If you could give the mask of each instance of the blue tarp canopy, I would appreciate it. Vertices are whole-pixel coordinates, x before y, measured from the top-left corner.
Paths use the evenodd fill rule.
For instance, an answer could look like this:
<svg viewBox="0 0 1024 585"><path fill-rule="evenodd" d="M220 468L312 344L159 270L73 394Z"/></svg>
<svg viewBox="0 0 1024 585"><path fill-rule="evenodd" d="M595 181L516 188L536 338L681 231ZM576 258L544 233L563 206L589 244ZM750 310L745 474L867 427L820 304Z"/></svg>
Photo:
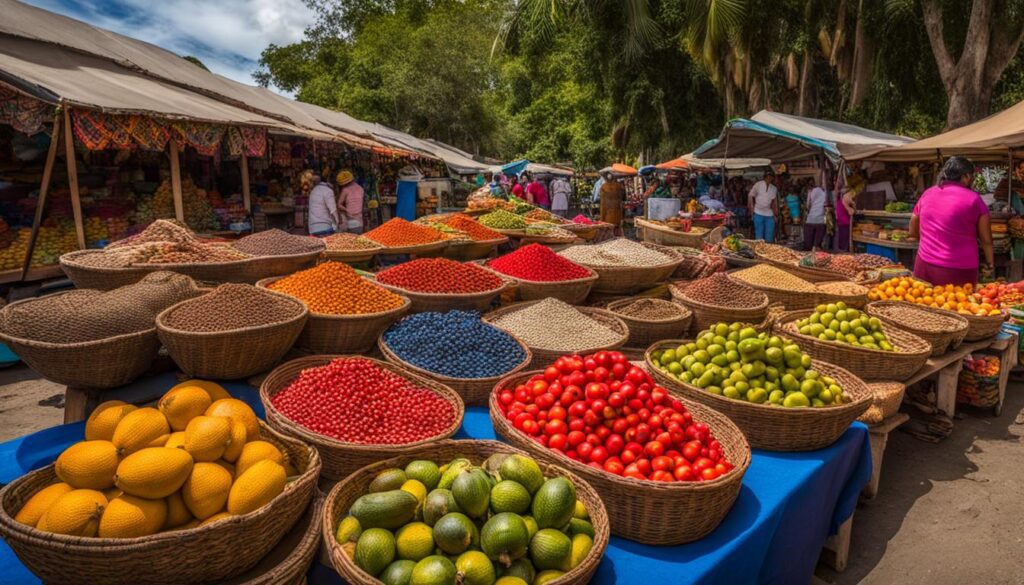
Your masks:
<svg viewBox="0 0 1024 585"><path fill-rule="evenodd" d="M729 121L718 138L709 141L693 152L696 158L764 158L776 162L796 160L821 155L827 156L834 162L866 152L911 143L913 139L867 129L844 123L762 111L750 119L738 118Z"/></svg>

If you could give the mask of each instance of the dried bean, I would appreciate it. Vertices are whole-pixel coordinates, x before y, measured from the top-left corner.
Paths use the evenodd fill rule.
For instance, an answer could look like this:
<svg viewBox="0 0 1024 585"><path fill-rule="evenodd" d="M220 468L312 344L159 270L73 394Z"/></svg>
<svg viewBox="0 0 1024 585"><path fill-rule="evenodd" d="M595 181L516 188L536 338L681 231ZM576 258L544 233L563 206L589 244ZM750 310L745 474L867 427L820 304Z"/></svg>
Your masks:
<svg viewBox="0 0 1024 585"><path fill-rule="evenodd" d="M646 299L638 299L626 305L613 309L613 312L625 316L644 321L666 321L681 318L686 314L686 310L682 307L672 302L660 299L644 298Z"/></svg>
<svg viewBox="0 0 1024 585"><path fill-rule="evenodd" d="M620 267L637 266L648 267L668 264L673 261L673 257L634 241L623 238L619 238L599 244L574 246L562 251L560 255L579 264L592 266L607 267Z"/></svg>
<svg viewBox="0 0 1024 585"><path fill-rule="evenodd" d="M816 288L813 284L786 271L767 264L760 264L732 273L733 277L754 287L766 287L797 292L816 292Z"/></svg>
<svg viewBox="0 0 1024 585"><path fill-rule="evenodd" d="M723 273L717 273L706 278L694 281L682 292L687 299L701 303L723 307L742 308L754 308L767 304L767 298L764 293L734 279Z"/></svg>
<svg viewBox="0 0 1024 585"><path fill-rule="evenodd" d="M220 332L284 322L294 318L303 312L300 303L290 301L276 294L245 284L223 284L212 292L182 305L169 313L162 322L168 327L189 332Z"/></svg>
<svg viewBox="0 0 1024 585"><path fill-rule="evenodd" d="M289 234L279 229L271 229L246 236L231 244L235 249L254 256L282 256L309 253L325 250L325 245L320 239L308 236L301 236Z"/></svg>
<svg viewBox="0 0 1024 585"><path fill-rule="evenodd" d="M622 340L622 336L602 323L595 320L571 306L557 299L549 298L524 308L501 316L492 323L509 332L531 347L568 353L600 347L609 347Z"/></svg>

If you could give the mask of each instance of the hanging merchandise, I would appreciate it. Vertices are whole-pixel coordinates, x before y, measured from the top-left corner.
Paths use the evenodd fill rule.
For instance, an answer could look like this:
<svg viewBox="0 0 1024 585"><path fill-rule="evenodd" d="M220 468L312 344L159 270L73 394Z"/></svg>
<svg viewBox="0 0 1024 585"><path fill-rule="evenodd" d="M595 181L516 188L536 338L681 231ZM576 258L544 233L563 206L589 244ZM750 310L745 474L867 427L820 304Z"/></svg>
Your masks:
<svg viewBox="0 0 1024 585"><path fill-rule="evenodd" d="M153 118L140 116L134 125L131 132L134 141L140 149L148 151L161 152L166 148L167 143L170 138L170 132L166 126Z"/></svg>
<svg viewBox="0 0 1024 585"><path fill-rule="evenodd" d="M179 147L192 146L200 154L206 156L216 156L220 145L226 127L212 124L198 123L185 123L177 122L171 125L171 132Z"/></svg>
<svg viewBox="0 0 1024 585"><path fill-rule="evenodd" d="M18 131L30 135L42 131L44 123L53 119L54 113L54 106L24 95L18 92L0 85L0 124L8 124Z"/></svg>

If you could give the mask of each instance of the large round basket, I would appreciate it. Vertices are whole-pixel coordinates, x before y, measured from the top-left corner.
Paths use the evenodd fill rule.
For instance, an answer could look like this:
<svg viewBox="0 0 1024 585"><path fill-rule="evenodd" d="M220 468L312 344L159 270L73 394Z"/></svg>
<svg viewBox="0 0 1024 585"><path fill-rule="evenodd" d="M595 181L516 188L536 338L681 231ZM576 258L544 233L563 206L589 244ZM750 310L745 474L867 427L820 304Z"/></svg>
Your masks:
<svg viewBox="0 0 1024 585"><path fill-rule="evenodd" d="M668 247L644 242L642 245L666 256L670 259L662 264L654 266L599 266L573 261L596 272L599 278L594 284L592 291L604 293L626 294L652 287L668 278L685 259L684 255Z"/></svg>
<svg viewBox="0 0 1024 585"><path fill-rule="evenodd" d="M504 277L514 280L519 299L523 301L542 300L546 298L555 298L569 304L579 304L584 302L590 293L595 283L598 279L598 274L591 269L584 267L589 272L589 276L577 279L558 281L532 281L509 276L499 273Z"/></svg>
<svg viewBox="0 0 1024 585"><path fill-rule="evenodd" d="M517 386L541 371L531 371L507 377L500 381L490 398L490 418L497 434L513 445L525 451L539 461L565 467L591 484L598 493L608 509L612 533L623 538L650 545L676 545L699 540L714 530L731 509L740 491L743 476L751 461L750 447L740 429L723 414L701 404L685 399L670 386L667 390L682 401L695 420L709 425L734 469L717 479L707 482L683 482L665 483L632 479L605 472L555 453L516 429L501 413L496 402L500 389Z"/></svg>
<svg viewBox="0 0 1024 585"><path fill-rule="evenodd" d="M695 226L688 232L683 232L636 217L634 221L636 227L643 229L643 241L650 243L668 246L685 246L699 249L703 247L705 236L711 231L706 228Z"/></svg>
<svg viewBox="0 0 1024 585"><path fill-rule="evenodd" d="M743 431L752 448L788 452L818 450L834 443L846 430L871 404L873 395L862 380L843 368L817 360L812 360L812 368L822 374L834 378L852 402L837 406L818 408L792 408L748 402L710 393L666 374L653 363L651 354L661 348L676 347L690 340L669 340L653 345L645 352L645 361L652 376L667 387L681 392L686 398L712 408L725 415Z"/></svg>
<svg viewBox="0 0 1024 585"><path fill-rule="evenodd" d="M138 282L152 270L144 267L106 268L102 267L95 267L80 263L80 259L86 256L96 254L103 254L102 250L79 250L61 255L59 259L60 267L78 289L92 289L104 291L110 290Z"/></svg>
<svg viewBox="0 0 1024 585"><path fill-rule="evenodd" d="M305 585L306 575L320 548L321 536L321 522L325 495L318 490L305 512L295 525L259 563L241 575L224 581L220 581L215 585Z"/></svg>
<svg viewBox="0 0 1024 585"><path fill-rule="evenodd" d="M969 342L978 341L992 337L998 334L1006 318L1004 314L985 316L968 315L956 313L966 319L969 325L964 340ZM948 314L954 314L953 311L942 310Z"/></svg>
<svg viewBox="0 0 1024 585"><path fill-rule="evenodd" d="M443 251L449 244L449 240L443 240L439 241L415 245L396 247L385 246L375 241L373 241L383 247L378 253L382 255L409 255L417 257L432 257L441 255Z"/></svg>
<svg viewBox="0 0 1024 585"><path fill-rule="evenodd" d="M769 298L760 291L764 298L762 302L753 307L731 307L700 302L687 297L684 289L677 285L670 285L669 290L673 300L690 309L693 313L693 317L690 330L695 332L706 329L712 325L721 322L736 322L759 323L765 320L768 314Z"/></svg>
<svg viewBox="0 0 1024 585"><path fill-rule="evenodd" d="M875 301L867 305L865 309L868 315L878 318L886 323L914 334L931 344L932 349L931 356L939 356L959 346L966 335L969 327L967 320L962 316L951 311L944 311L921 305L897 301Z"/></svg>
<svg viewBox="0 0 1024 585"><path fill-rule="evenodd" d="M371 349L381 333L409 310L412 301L403 295L403 306L383 312L353 315L339 315L327 314L310 311L301 333L295 342L295 346L316 354L333 354L362 353ZM277 277L262 280L257 283L258 287L268 289L271 284L284 277Z"/></svg>
<svg viewBox="0 0 1024 585"><path fill-rule="evenodd" d="M819 303L830 303L843 302L849 307L859 309L864 308L868 302L868 287L847 281L829 281L816 283L819 289ZM855 286L859 286L863 289L863 293L850 291ZM846 289L843 293L838 289Z"/></svg>
<svg viewBox="0 0 1024 585"><path fill-rule="evenodd" d="M501 286L489 291L474 293L420 293L403 288L382 283L378 280L376 281L378 285L410 299L411 303L410 312L446 312L452 310L474 311L481 312L487 311L491 306L493 301L497 297L513 283L506 277L499 275L504 282Z"/></svg>
<svg viewBox="0 0 1024 585"><path fill-rule="evenodd" d="M813 283L835 281L852 280L840 273L820 268L809 267L766 259L766 261L779 268L787 271L808 281Z"/></svg>
<svg viewBox="0 0 1024 585"><path fill-rule="evenodd" d="M622 314L619 310L629 305L638 299L632 298L613 302L607 305L607 310L613 313L626 324L629 330L629 338L626 345L631 348L645 348L660 340L678 338L684 336L689 329L693 314L691 310L686 307L675 304L680 310L680 315L672 318L657 320L643 319Z"/></svg>
<svg viewBox="0 0 1024 585"><path fill-rule="evenodd" d="M883 324L884 333L897 351L884 351L821 340L816 337L800 334L795 322L810 315L811 311L791 311L779 317L774 328L774 332L797 343L812 358L832 364L842 364L848 370L865 381L888 380L902 381L909 378L925 364L932 352L931 344L918 336L897 327Z"/></svg>
<svg viewBox="0 0 1024 585"><path fill-rule="evenodd" d="M463 456L479 466L489 457L496 454L529 454L501 442L473 440L446 440L412 448L400 455L359 469L333 487L326 499L321 529L330 563L346 582L355 585L380 585L379 581L358 568L334 537L338 525L356 499L365 494L371 482L379 472L391 468L404 468L409 462L419 459L431 460L441 463ZM601 561L609 540L609 518L599 493L585 479L561 466L553 465L544 460L537 460L545 477L565 477L575 484L577 499L585 505L595 532L592 549L578 566L556 579L547 581L547 585L583 585L589 582Z"/></svg>
<svg viewBox="0 0 1024 585"><path fill-rule="evenodd" d="M318 250L299 254L275 256L259 256L246 260L247 264L236 274L232 276L235 280L227 280L223 277L217 278L212 270L204 272L214 277L200 279L215 282L237 282L253 284L265 278L288 275L292 273L314 267L318 262L323 251Z"/></svg>
<svg viewBox="0 0 1024 585"><path fill-rule="evenodd" d="M290 296L274 291L265 290L269 294L279 296L282 302L290 303L301 309L294 317L281 322L219 332L189 332L167 326L166 321L172 313L190 301L184 301L165 310L158 315L156 321L159 338L179 368L191 377L211 379L236 379L243 378L268 370L282 358L292 347L304 328L309 312L305 304Z"/></svg>
<svg viewBox="0 0 1024 585"><path fill-rule="evenodd" d="M322 476L329 481L340 480L361 467L386 458L404 455L409 450L451 437L460 428L464 415L464 404L458 394L449 387L389 363L362 356L326 355L304 357L289 361L276 368L265 378L260 387L260 398L265 408L267 423L276 430L312 446L318 451L323 462ZM382 445L347 443L309 430L293 422L277 411L271 401L274 395L284 389L305 369L322 366L338 358L354 358L365 359L422 387L431 390L453 405L455 415L452 425L438 436L408 444Z"/></svg>
<svg viewBox="0 0 1024 585"><path fill-rule="evenodd" d="M560 228L572 233L577 237L586 241L591 241L597 236L601 229L601 225L595 224L568 223L559 225Z"/></svg>
<svg viewBox="0 0 1024 585"><path fill-rule="evenodd" d="M444 249L443 256L450 259L461 261L469 261L481 259L489 257L498 246L508 243L509 237L496 238L498 239L477 241L469 240L463 240L452 242L448 247Z"/></svg>
<svg viewBox="0 0 1024 585"><path fill-rule="evenodd" d="M769 303L779 303L788 310L792 310L807 309L815 307L819 304L821 297L819 291L799 291L780 288L759 284L755 284L740 280L746 285L762 292L767 296Z"/></svg>
<svg viewBox="0 0 1024 585"><path fill-rule="evenodd" d="M575 307L575 309L619 334L619 339L614 343L600 347L581 347L571 351L550 349L532 346L528 346L533 356L530 367L545 367L561 356L571 353L586 355L602 350L621 348L629 338L629 327L616 315L605 310L589 307ZM494 324L501 317L533 305L541 301L527 301L500 308L483 315L482 320Z"/></svg>
<svg viewBox="0 0 1024 585"><path fill-rule="evenodd" d="M321 466L317 452L301 442L278 433L261 423L261 439L277 445L301 475L286 485L285 490L268 504L255 511L194 529L160 533L140 538L120 539L76 537L43 532L15 521L13 517L29 498L42 488L57 481L53 465L32 472L12 482L0 491L0 533L26 567L44 582L74 585L122 585L128 583L141 585L192 584L214 582L235 577L253 567L271 551L299 520L314 496Z"/></svg>
<svg viewBox="0 0 1024 585"><path fill-rule="evenodd" d="M523 349L525 356L523 360L508 372L498 376L482 378L454 378L431 372L407 362L395 354L385 341L382 332L377 341L379 350L386 360L422 376L436 381L452 389L458 393L465 405L470 406L481 406L487 404L487 399L496 382L505 376L513 374L524 369L531 363L533 356L529 348L520 340L509 334Z"/></svg>

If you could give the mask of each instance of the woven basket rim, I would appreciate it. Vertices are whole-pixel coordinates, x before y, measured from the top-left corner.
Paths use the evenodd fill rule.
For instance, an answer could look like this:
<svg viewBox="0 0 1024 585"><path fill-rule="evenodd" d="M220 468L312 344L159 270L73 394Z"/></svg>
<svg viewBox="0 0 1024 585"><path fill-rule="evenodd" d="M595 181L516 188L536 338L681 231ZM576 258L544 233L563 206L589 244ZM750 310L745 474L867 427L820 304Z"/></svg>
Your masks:
<svg viewBox="0 0 1024 585"><path fill-rule="evenodd" d="M360 355L351 354L343 355L332 355L320 354L297 358L279 365L261 382L259 389L260 398L266 410L279 420L279 424L287 424L289 431L299 436L304 443L315 445L321 444L328 447L367 452L388 451L425 445L452 436L462 425L465 413L465 405L458 393L443 383L410 371L396 364ZM453 423L444 431L435 436L411 443L393 444L377 444L349 443L311 431L281 414L271 402L272 396L284 389L285 384L271 392L268 382L274 379L276 373L280 370L293 367L299 363L309 365L300 369L299 372L309 368L322 366L335 360L344 358L368 360L378 366L404 378L437 394L454 405L456 411Z"/></svg>
<svg viewBox="0 0 1024 585"><path fill-rule="evenodd" d="M604 266L588 264L562 256L567 260L593 270L598 273L641 272L664 270L670 267L680 265L686 258L686 256L675 250L663 245L646 242L633 242L653 250L671 258L671 260L661 264L649 266Z"/></svg>
<svg viewBox="0 0 1024 585"><path fill-rule="evenodd" d="M620 340L609 347L620 347L628 340L629 332L628 325L612 312L594 307L586 307L569 305L590 317L596 316L602 317L617 327L608 327L620 335ZM541 302L546 299L541 299L516 303L496 309L485 314L480 318L485 322L493 324L496 319L502 316L507 315ZM610 346L604 346L593 348L588 348L574 352L581 355L597 352ZM556 352L566 354L570 352L548 348L536 347L537 350L550 353ZM608 326L607 321L601 324Z"/></svg>
<svg viewBox="0 0 1024 585"><path fill-rule="evenodd" d="M824 281L816 283L812 283L819 289L819 293L824 295L845 298L859 298L866 295L870 290L870 287L866 286L863 284L849 280L835 280L833 281ZM861 287L865 289L865 293L861 294L842 294L828 291L822 288L822 286L827 284L853 284Z"/></svg>
<svg viewBox="0 0 1024 585"><path fill-rule="evenodd" d="M585 269L590 273L588 276L575 279L551 281L537 281L525 279L505 274L485 263L483 267L507 279L510 279L518 283L524 283L528 285L546 286L571 285L575 285L595 281L600 277L594 270L587 266L577 265Z"/></svg>
<svg viewBox="0 0 1024 585"><path fill-rule="evenodd" d="M387 316L407 310L411 304L411 299L405 295L399 294L397 295L403 299L403 304L396 308L378 312L358 314L344 315L322 313L306 309L310 317L319 319L337 321L353 321L365 319L374 319ZM287 276L278 276L265 278L258 281L255 286L259 288L291 297L305 304L304 301L286 293L281 293L267 286ZM384 286L371 281L382 288Z"/></svg>
<svg viewBox="0 0 1024 585"><path fill-rule="evenodd" d="M79 256L81 256L98 253L104 253L103 249L85 249L65 253L60 256L58 261L61 266L66 265L75 269L115 274L134 271L141 272L145 272L149 270L146 265L135 265L123 267L96 267L78 263L74 260Z"/></svg>
<svg viewBox="0 0 1024 585"><path fill-rule="evenodd" d="M450 245L452 247L458 247L472 245L488 245L495 246L500 245L509 241L508 236L502 236L504 237L484 240L465 239L453 240Z"/></svg>
<svg viewBox="0 0 1024 585"><path fill-rule="evenodd" d="M766 309L771 304L770 300L764 292L752 287L748 287L765 297L763 303L753 307L732 307L719 305L697 301L692 299L685 294L685 289L680 288L677 284L673 283L669 285L669 290L673 297L677 297L684 301L693 305L699 309L706 307L713 310L733 312L740 314L761 312ZM740 282L744 286L749 286L744 283Z"/></svg>
<svg viewBox="0 0 1024 585"><path fill-rule="evenodd" d="M606 306L606 310L613 313L629 325L631 321L644 324L666 325L692 318L693 312L690 308L668 300L653 298L650 300L658 300L672 304L680 309L682 312L681 316L671 318L656 320L646 319L642 319L627 315L623 315L615 310L637 301L644 300L644 297L632 297L611 302Z"/></svg>
<svg viewBox="0 0 1024 585"><path fill-rule="evenodd" d="M444 248L449 244L449 240L442 240L421 244L405 246L392 247L386 246L370 238L366 238L382 247L380 254L385 255L414 254L418 252L430 252L436 250L440 250Z"/></svg>
<svg viewBox="0 0 1024 585"><path fill-rule="evenodd" d="M600 505L600 512L591 512L593 517L601 518L604 522L594 525L595 533L592 549L579 565L550 582L554 585L570 582L574 582L587 573L594 571L603 558L611 537L610 526L611 522L599 492L585 479L566 466L549 464L543 461L536 461L543 468L553 467L576 486L584 486L594 503ZM321 525L321 530L324 540L324 546L332 568L339 553L340 546L334 538L328 540L326 535L333 535L337 532L334 523L334 509L341 494L351 494L356 476L392 467L405 467L400 462L411 456L399 455L362 467L334 485L324 500ZM435 443L438 448L451 448L470 450L478 447L510 454L519 454L535 459L532 455L520 448L505 442L496 440L464 439L446 439ZM358 568L352 560L345 555L346 561L370 580L374 578ZM424 453L415 456L427 457ZM344 518L345 510L339 515ZM550 476L545 473L545 480ZM342 580L347 580L343 573ZM335 567L336 572L342 573Z"/></svg>
<svg viewBox="0 0 1024 585"><path fill-rule="evenodd" d="M795 290L768 285L751 283L736 277L734 273L728 274L732 279L752 288L759 290L764 290L791 295L818 295L822 292L812 283L801 278L797 275L790 273L786 273L801 280L807 284L812 286L814 290Z"/></svg>
<svg viewBox="0 0 1024 585"><path fill-rule="evenodd" d="M552 451L552 455L557 455L560 460L565 460L565 467L571 471L577 466L591 469L601 474L604 479L620 486L654 488L672 491L706 491L737 480L741 480L752 461L751 449L744 433L730 418L712 407L702 405L698 408L705 408L712 411L722 418L725 424L731 425L731 431L743 438L741 453L738 461L728 460L734 467L730 472L711 481L673 482L657 482L626 477L595 469ZM489 396L488 405L491 418L502 418L496 403L498 393L501 389L515 386L521 380L526 380L535 375L543 375L543 370L533 370L509 375L501 379ZM689 412L695 403L687 398L678 394L673 388L665 387L672 397L682 402ZM505 421L510 431L522 436L525 440L533 440Z"/></svg>
<svg viewBox="0 0 1024 585"><path fill-rule="evenodd" d="M643 218L634 218L634 222L639 224L643 227L665 232L675 235L681 234L703 236L712 231L712 229L697 225L691 225L691 232L682 232L652 222ZM693 234L694 229L704 230L704 234Z"/></svg>
<svg viewBox="0 0 1024 585"><path fill-rule="evenodd" d="M500 277L503 283L497 288L482 292L466 293L436 293L418 292L381 282L375 277L373 281L379 286L386 288L396 293L407 297L414 300L417 298L438 299L449 299L465 300L482 298L499 294L514 284L509 278L491 271L488 271Z"/></svg>
<svg viewBox="0 0 1024 585"><path fill-rule="evenodd" d="M930 355L932 348L931 343L923 339L899 326L891 326L891 330L896 331L896 335L904 337L904 340L889 339L890 344L902 351L893 351L877 350L849 345L836 344L823 341L817 338L801 334L795 326L797 320L813 313L814 310L801 310L789 311L780 315L776 321L776 327L781 330L784 336L791 336L814 343L828 343L841 351L864 352L870 355L882 355L898 359L903 358L918 358L924 355ZM907 348L907 344L919 346ZM885 334L889 338L889 331Z"/></svg>
<svg viewBox="0 0 1024 585"><path fill-rule="evenodd" d="M35 527L16 522L0 504L0 526L33 539L59 544L69 549L103 547L115 553L138 546L156 542L180 540L184 533L190 535L215 530L230 524L247 523L252 520L270 513L270 504L278 500L287 493L289 487L298 483L312 473L319 475L320 465L320 457L316 449L295 438L283 434L275 430L264 421L260 420L260 433L273 433L275 439L283 443L299 446L307 453L306 469L294 480L287 483L284 491L262 507L242 515L235 515L215 523L182 531L168 531L141 537L123 538L79 537L39 531ZM4 500L8 492L20 483L33 475L47 471L54 467L55 462L44 467L30 472L9 483L0 490L0 503Z"/></svg>
<svg viewBox="0 0 1024 585"><path fill-rule="evenodd" d="M866 382L840 366L812 358L812 366L815 370L828 375L824 369L837 370L860 382L861 388L860 396L851 402L836 406L817 408L788 408L750 402L713 394L681 380L671 381L692 391L700 392L709 397L715 402L743 409L749 408L754 412L761 412L784 413L789 416L821 416L854 410L864 407L872 401L872 394L868 390ZM654 344L647 348L644 354L644 361L652 371L652 376L655 375L654 370L661 371L653 363L652 352L664 345L672 345L677 346L694 340L665 340ZM844 396L848 388L843 388Z"/></svg>
<svg viewBox="0 0 1024 585"><path fill-rule="evenodd" d="M305 303L289 295L263 288L263 292L277 296L289 302L299 305L302 310L295 316L286 320L260 325L213 332L191 332L167 326L163 322L167 315L184 304L195 300L199 297L182 301L165 309L158 314L155 321L157 330L179 336L185 336L197 338L212 338L220 336L234 335L256 331L263 329L270 329L290 325L296 322L307 318L310 313Z"/></svg>
<svg viewBox="0 0 1024 585"><path fill-rule="evenodd" d="M932 335L955 335L962 332L966 332L971 323L961 314L901 301L879 301L869 302L865 307L865 311L872 316L882 316L873 314L872 310L878 311L888 308L907 308L912 311L916 311L934 314L957 322L957 327L952 330L945 330L933 331L914 326L913 324L897 323L897 327L912 331L918 331ZM887 319L894 320L892 316L883 316Z"/></svg>
<svg viewBox="0 0 1024 585"><path fill-rule="evenodd" d="M359 257L368 255L373 256L379 254L384 249L375 243L374 247L355 250L325 250L321 253L324 258L328 260L332 260L345 259L351 257Z"/></svg>
<svg viewBox="0 0 1024 585"><path fill-rule="evenodd" d="M389 361L394 360L399 366L425 377L429 377L444 383L448 381L459 382L482 382L497 381L503 377L520 371L529 365L533 358L533 353L524 342L514 335L487 322L483 322L483 324L507 335L513 339L524 351L525 356L523 360L506 373L480 378L457 378L429 371L419 367L399 357L390 347L384 339L384 331L378 336L377 345L381 352Z"/></svg>

